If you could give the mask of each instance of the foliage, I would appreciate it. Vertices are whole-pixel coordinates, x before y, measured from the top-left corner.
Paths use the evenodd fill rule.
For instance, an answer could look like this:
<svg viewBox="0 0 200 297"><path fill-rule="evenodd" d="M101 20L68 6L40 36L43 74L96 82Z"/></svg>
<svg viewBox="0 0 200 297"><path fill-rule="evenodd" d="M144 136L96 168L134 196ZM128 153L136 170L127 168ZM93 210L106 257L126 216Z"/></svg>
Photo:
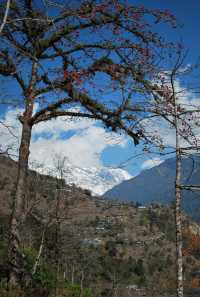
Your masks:
<svg viewBox="0 0 200 297"><path fill-rule="evenodd" d="M37 271L36 272L33 276L33 278L37 281L39 281L42 285L43 286L51 290L51 289L55 288L57 281L56 273L52 270L50 266L46 264L46 265L43 264L39 266ZM37 252L34 248L30 246L26 246L23 250L23 254L25 255L25 261L26 265L25 267L31 274L37 256Z"/></svg>
<svg viewBox="0 0 200 297"><path fill-rule="evenodd" d="M25 257L26 268L30 273L32 269L36 259L37 255L37 251L31 246L25 246L22 251Z"/></svg>
<svg viewBox="0 0 200 297"><path fill-rule="evenodd" d="M82 297L92 297L92 293L90 289L86 288L81 289L81 286L77 284L73 284L65 282L65 288L63 288L60 292L58 297L80 297L82 294Z"/></svg>
<svg viewBox="0 0 200 297"><path fill-rule="evenodd" d="M42 285L50 290L54 290L52 289L56 288L57 283L57 279L56 274L52 269L51 271L49 266L43 266L42 268L41 266L35 274L34 277L35 280L39 281Z"/></svg>
<svg viewBox="0 0 200 297"><path fill-rule="evenodd" d="M59 275L58 276L52 267L51 269L51 265L43 264L38 267L38 268L37 272L33 275L34 280L38 281L43 287L47 288L50 292L54 292L56 287L59 292L59 297L79 297L82 293L82 297L92 297L92 294L90 289L86 288L81 289L80 285L76 284L72 284L66 281ZM25 247L24 246L23 252L25 256L26 262L26 269L30 272L32 272L33 265L34 265L37 254L37 252L33 247L29 246Z"/></svg>
<svg viewBox="0 0 200 297"><path fill-rule="evenodd" d="M145 274L143 263L143 260L141 259L139 259L136 263L134 270L135 273L139 276L144 276Z"/></svg>

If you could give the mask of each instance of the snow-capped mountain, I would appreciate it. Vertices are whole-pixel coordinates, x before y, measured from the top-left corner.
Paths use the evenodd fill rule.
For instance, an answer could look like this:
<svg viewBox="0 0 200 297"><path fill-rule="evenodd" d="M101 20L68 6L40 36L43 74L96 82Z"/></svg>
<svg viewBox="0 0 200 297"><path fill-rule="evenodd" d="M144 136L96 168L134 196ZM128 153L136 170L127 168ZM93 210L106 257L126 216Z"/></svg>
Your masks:
<svg viewBox="0 0 200 297"><path fill-rule="evenodd" d="M101 195L117 184L132 177L124 169L116 169L105 166L102 160L102 156L106 149L117 147L123 150L126 146L128 141L125 135L119 135L113 132L106 131L99 123L86 119L70 119L65 117L42 123L34 126L30 150L30 155L29 162L30 168L44 174L49 174L55 176L59 176L59 172L55 169L57 162L63 163L64 159L63 173L67 183L72 184L91 190L93 194ZM12 148L11 154L18 156L18 152L21 132L21 127L20 123L17 119L19 114L23 112L21 109L9 109L0 119L6 125L0 125L1 143L6 145L2 149L6 150L7 147ZM13 128L11 135L7 128L8 126ZM38 166L35 164L43 164Z"/></svg>
<svg viewBox="0 0 200 297"><path fill-rule="evenodd" d="M43 174L47 174L55 176L60 177L64 178L67 184L74 184L84 189L89 189L93 195L101 195L118 184L133 177L126 171L122 169L118 168L112 168L103 166L99 168L93 167L81 168L73 165L68 162L68 164L63 166L59 169L51 168L46 168L38 166L36 167L30 166L35 170Z"/></svg>
<svg viewBox="0 0 200 297"><path fill-rule="evenodd" d="M76 168L70 168L70 170L64 172L66 182L71 184L72 183L76 184L82 188L87 189L89 189L93 194L97 195L101 195L109 189L125 180L127 180L131 178L131 176L124 170L120 169L116 169L104 167L100 168L80 168L74 167Z"/></svg>

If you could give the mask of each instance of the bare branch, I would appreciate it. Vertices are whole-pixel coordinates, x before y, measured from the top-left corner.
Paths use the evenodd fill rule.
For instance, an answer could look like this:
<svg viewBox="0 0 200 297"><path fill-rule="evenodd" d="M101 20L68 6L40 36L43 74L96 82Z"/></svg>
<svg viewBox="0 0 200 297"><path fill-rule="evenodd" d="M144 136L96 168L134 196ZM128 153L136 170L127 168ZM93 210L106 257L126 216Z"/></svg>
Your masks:
<svg viewBox="0 0 200 297"><path fill-rule="evenodd" d="M4 16L2 23L0 27L0 34L1 34L3 30L5 25L6 25L7 20L10 7L11 1L12 0L7 0L6 8Z"/></svg>

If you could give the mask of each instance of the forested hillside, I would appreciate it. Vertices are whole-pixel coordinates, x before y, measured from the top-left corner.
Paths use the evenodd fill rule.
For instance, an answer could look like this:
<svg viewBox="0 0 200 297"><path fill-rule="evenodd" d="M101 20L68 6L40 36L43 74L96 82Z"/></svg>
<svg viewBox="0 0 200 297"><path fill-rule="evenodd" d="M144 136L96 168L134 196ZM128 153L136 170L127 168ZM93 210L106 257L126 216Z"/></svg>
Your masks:
<svg viewBox="0 0 200 297"><path fill-rule="evenodd" d="M162 290L167 296L172 296L176 285L175 280L175 239L173 206L162 206L158 204L153 204L146 208L132 204L109 201L96 197L92 197L89 191L67 185L61 180L57 180L48 176L44 176L29 170L28 181L28 188L25 216L21 227L23 231L23 251L28 271L37 282L36 286L30 285L30 294L58 294L62 296L79 296L81 293L83 297L109 296L127 296L127 294L139 294L134 296L158 296ZM6 256L8 233L8 216L11 210L11 203L12 191L16 176L17 164L6 157L0 157L0 193L1 241L0 252L2 297L6 286ZM200 250L200 227L183 214L185 243L184 248L185 277L186 279L185 286L193 289L192 294L194 295L200 282L199 270L200 266L199 254ZM26 280L24 274L21 279Z"/></svg>

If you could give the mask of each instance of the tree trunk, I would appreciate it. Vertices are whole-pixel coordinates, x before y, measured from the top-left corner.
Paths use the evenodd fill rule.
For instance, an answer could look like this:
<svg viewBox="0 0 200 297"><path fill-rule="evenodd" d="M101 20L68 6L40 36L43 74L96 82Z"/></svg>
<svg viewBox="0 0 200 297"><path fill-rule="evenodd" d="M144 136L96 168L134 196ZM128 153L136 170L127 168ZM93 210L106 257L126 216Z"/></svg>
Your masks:
<svg viewBox="0 0 200 297"><path fill-rule="evenodd" d="M9 255L10 273L10 286L16 286L19 282L21 277L21 273L23 269L23 262L24 262L21 249L20 226L22 220L24 208L24 203L26 191L26 183L28 168L28 164L29 152L31 137L32 126L27 122L29 121L24 120L22 126L22 131L21 142L19 152L18 171L17 176L17 180L14 198L11 218L10 227Z"/></svg>
<svg viewBox="0 0 200 297"><path fill-rule="evenodd" d="M45 237L46 226L45 226L42 233L42 237L38 253L36 259L36 260L33 267L32 271L32 275L34 275L37 271L37 267L38 269L39 264L43 249L44 245Z"/></svg>
<svg viewBox="0 0 200 297"><path fill-rule="evenodd" d="M72 266L72 270L71 277L71 281L72 285L74 285L74 281L75 267L73 263Z"/></svg>
<svg viewBox="0 0 200 297"><path fill-rule="evenodd" d="M55 252L56 276L55 292L55 296L57 296L58 286L59 271L60 265L60 259L61 255L60 251L61 247L60 237L61 235L60 233L61 229L60 212L60 181L61 180L57 179L57 183L56 188L57 186L56 201L56 228L55 245Z"/></svg>
<svg viewBox="0 0 200 297"><path fill-rule="evenodd" d="M176 170L175 191L175 197L176 201L175 206L175 211L176 231L176 251L177 279L177 297L183 297L183 263L182 244L183 246L182 239L182 227L181 206L181 190L180 186L181 182L181 155L179 139L180 138L179 133L178 121L176 117Z"/></svg>
<svg viewBox="0 0 200 297"><path fill-rule="evenodd" d="M83 297L83 286L84 276L84 272L82 269L81 274L80 287L80 297Z"/></svg>

